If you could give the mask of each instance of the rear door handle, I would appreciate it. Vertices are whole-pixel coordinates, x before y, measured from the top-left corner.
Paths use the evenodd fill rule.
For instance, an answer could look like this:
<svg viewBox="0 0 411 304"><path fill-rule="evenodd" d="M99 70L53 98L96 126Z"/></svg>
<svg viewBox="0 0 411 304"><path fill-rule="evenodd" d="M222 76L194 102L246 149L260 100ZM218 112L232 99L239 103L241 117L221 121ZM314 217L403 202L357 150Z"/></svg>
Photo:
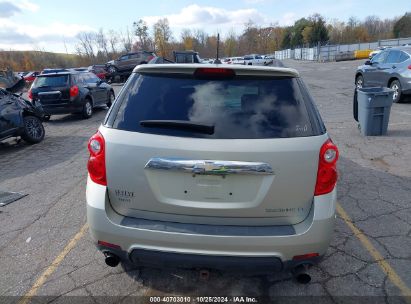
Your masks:
<svg viewBox="0 0 411 304"><path fill-rule="evenodd" d="M396 69L396 66L394 65L391 67L394 69Z"/></svg>
<svg viewBox="0 0 411 304"><path fill-rule="evenodd" d="M230 174L251 175L273 175L274 173L270 165L266 163L258 162L229 161L217 160L196 160L173 158L160 158L156 157L149 160L145 166L145 169L150 170L159 170L178 171L186 173L202 175L226 175Z"/></svg>

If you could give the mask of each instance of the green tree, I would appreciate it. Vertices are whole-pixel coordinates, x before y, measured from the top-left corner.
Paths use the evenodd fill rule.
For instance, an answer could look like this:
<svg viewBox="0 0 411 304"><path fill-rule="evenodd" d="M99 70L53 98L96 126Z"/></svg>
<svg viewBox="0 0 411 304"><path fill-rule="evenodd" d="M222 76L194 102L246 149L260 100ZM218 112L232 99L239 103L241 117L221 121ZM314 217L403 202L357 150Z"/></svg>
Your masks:
<svg viewBox="0 0 411 304"><path fill-rule="evenodd" d="M393 31L394 35L396 38L403 37L407 37L411 36L411 12L408 12L398 20L394 25Z"/></svg>
<svg viewBox="0 0 411 304"><path fill-rule="evenodd" d="M309 17L309 22L312 23L308 26L312 29L309 32L308 38L309 38L307 42L311 44L315 44L319 42L323 44L323 43L328 41L329 39L328 30L326 26L326 22L322 16L318 14L315 14Z"/></svg>
<svg viewBox="0 0 411 304"><path fill-rule="evenodd" d="M283 49L287 49L291 47L291 41L292 31L292 27L286 27L283 32L282 35L281 44L281 48Z"/></svg>
<svg viewBox="0 0 411 304"><path fill-rule="evenodd" d="M305 18L300 18L302 19L297 20L292 28L291 33L291 38L290 43L291 47L295 47L302 46L304 43L302 32L303 32L304 28L311 25L310 21Z"/></svg>

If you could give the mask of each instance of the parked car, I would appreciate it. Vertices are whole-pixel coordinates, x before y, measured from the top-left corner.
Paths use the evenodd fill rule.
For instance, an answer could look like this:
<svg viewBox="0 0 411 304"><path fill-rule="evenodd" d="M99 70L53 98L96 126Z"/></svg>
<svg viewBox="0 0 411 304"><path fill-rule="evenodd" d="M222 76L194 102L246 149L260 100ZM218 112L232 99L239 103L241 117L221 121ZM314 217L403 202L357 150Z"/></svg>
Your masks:
<svg viewBox="0 0 411 304"><path fill-rule="evenodd" d="M200 58L199 53L191 50L187 50L189 51L173 51L174 62L177 63L202 63L202 59Z"/></svg>
<svg viewBox="0 0 411 304"><path fill-rule="evenodd" d="M42 122L46 117L44 112L37 108L17 94L12 93L3 88L0 88L0 141L8 138L21 136L23 140L30 144L40 143L44 139L45 131Z"/></svg>
<svg viewBox="0 0 411 304"><path fill-rule="evenodd" d="M242 57L235 57L232 59L232 63L235 64L244 64L244 58Z"/></svg>
<svg viewBox="0 0 411 304"><path fill-rule="evenodd" d="M32 82L36 79L35 78L41 73L37 71L33 71L28 73L24 76L23 77L26 82Z"/></svg>
<svg viewBox="0 0 411 304"><path fill-rule="evenodd" d="M355 83L357 88L366 87L388 87L394 90L393 102L400 102L404 94L411 94L411 47L398 47L396 48L388 48L375 55L371 60L367 60L364 65L358 67L355 76Z"/></svg>
<svg viewBox="0 0 411 304"><path fill-rule="evenodd" d="M114 99L114 91L110 85L100 79L92 73L88 72L79 72L72 70L39 75L33 83L29 92L29 97L35 105L41 106L48 115L76 113L81 113L84 119L92 116L94 107L105 105L109 107Z"/></svg>
<svg viewBox="0 0 411 304"><path fill-rule="evenodd" d="M171 64L167 65L141 65L136 68L113 105L104 123L89 140L88 178L86 195L89 229L99 249L104 253L108 266L116 266L121 261L138 265L152 265L191 268L224 268L246 271L273 271L283 269L298 269L317 262L326 251L332 236L335 217L338 150L327 133L321 118L297 71L293 69L236 65Z"/></svg>
<svg viewBox="0 0 411 304"><path fill-rule="evenodd" d="M261 55L253 54L249 55L244 56L244 65L264 65L269 61L268 59L264 59Z"/></svg>
<svg viewBox="0 0 411 304"><path fill-rule="evenodd" d="M148 64L169 64L174 63L174 62L165 58L160 56L158 58L157 56L155 57L148 62Z"/></svg>
<svg viewBox="0 0 411 304"><path fill-rule="evenodd" d="M226 59L225 57L222 61L222 63L227 64L232 64L232 58L228 57Z"/></svg>
<svg viewBox="0 0 411 304"><path fill-rule="evenodd" d="M96 76L103 80L105 80L108 73L105 65L91 65L93 66L89 66L87 70L90 72L94 73Z"/></svg>
<svg viewBox="0 0 411 304"><path fill-rule="evenodd" d="M111 74L115 74L121 72L131 72L137 65L141 64L145 64L149 62L156 55L152 52L144 51L139 51L137 52L130 53L120 56L117 60L113 60L106 63L106 67L107 71Z"/></svg>

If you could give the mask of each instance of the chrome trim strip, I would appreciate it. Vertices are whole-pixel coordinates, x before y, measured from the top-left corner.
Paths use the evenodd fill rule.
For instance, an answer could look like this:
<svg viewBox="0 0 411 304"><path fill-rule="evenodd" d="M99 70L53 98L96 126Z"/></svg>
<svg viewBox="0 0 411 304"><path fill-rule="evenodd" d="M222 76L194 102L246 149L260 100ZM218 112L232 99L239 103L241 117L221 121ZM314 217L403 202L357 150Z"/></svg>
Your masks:
<svg viewBox="0 0 411 304"><path fill-rule="evenodd" d="M273 175L274 173L270 165L266 163L258 162L229 161L217 160L196 160L173 158L164 158L156 157L149 160L145 166L145 169L150 170L163 170L178 171L197 175L222 175L224 176L229 174L252 175Z"/></svg>
<svg viewBox="0 0 411 304"><path fill-rule="evenodd" d="M61 94L61 91L50 91L46 92L39 92L38 95L48 95Z"/></svg>

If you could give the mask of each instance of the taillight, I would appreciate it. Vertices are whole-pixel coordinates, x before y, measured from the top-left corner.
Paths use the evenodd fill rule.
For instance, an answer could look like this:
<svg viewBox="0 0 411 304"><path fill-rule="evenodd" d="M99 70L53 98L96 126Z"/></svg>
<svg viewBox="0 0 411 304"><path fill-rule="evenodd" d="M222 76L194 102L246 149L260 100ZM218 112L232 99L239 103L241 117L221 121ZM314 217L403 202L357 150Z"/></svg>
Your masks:
<svg viewBox="0 0 411 304"><path fill-rule="evenodd" d="M319 257L319 253L307 253L309 254L298 255L293 257L292 260L297 261L308 260L313 259Z"/></svg>
<svg viewBox="0 0 411 304"><path fill-rule="evenodd" d="M77 85L73 85L70 89L70 97L76 97L79 93L79 89Z"/></svg>
<svg viewBox="0 0 411 304"><path fill-rule="evenodd" d="M336 164L339 156L338 148L334 144L329 138L322 146L320 150L319 159L318 169L317 174L317 178L314 195L316 196L326 194L332 192L336 184L338 176Z"/></svg>
<svg viewBox="0 0 411 304"><path fill-rule="evenodd" d="M116 249L120 249L121 251L121 247L118 245L110 243L104 241L98 240L98 245L111 248Z"/></svg>
<svg viewBox="0 0 411 304"><path fill-rule="evenodd" d="M28 92L28 98L31 100L33 100L33 96L31 88Z"/></svg>
<svg viewBox="0 0 411 304"><path fill-rule="evenodd" d="M411 65L409 65L408 68L409 69L411 70Z"/></svg>
<svg viewBox="0 0 411 304"><path fill-rule="evenodd" d="M235 74L234 70L225 68L197 68L194 73L194 76L199 78L204 77L223 78L231 78L235 76Z"/></svg>
<svg viewBox="0 0 411 304"><path fill-rule="evenodd" d="M88 145L88 149L90 154L87 166L90 178L94 182L101 185L106 186L107 184L106 176L105 153L105 142L104 138L100 132L95 133L89 140Z"/></svg>

